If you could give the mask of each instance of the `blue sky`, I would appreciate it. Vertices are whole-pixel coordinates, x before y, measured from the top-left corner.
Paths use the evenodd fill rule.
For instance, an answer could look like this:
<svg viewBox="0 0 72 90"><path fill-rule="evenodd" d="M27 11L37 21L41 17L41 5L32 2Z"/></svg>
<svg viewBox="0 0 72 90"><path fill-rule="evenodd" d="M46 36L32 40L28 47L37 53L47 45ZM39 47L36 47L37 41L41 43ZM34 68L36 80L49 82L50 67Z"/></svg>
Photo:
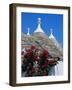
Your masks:
<svg viewBox="0 0 72 90"><path fill-rule="evenodd" d="M41 18L41 26L44 32L49 36L50 34L50 30L52 27L54 35L60 44L63 46L63 15L61 14L50 14L36 13L26 13L22 12L21 15L21 28L22 32L26 33L27 35L27 31L29 30L27 30L29 26L30 30L30 34L31 34L36 30L38 23L38 18Z"/></svg>

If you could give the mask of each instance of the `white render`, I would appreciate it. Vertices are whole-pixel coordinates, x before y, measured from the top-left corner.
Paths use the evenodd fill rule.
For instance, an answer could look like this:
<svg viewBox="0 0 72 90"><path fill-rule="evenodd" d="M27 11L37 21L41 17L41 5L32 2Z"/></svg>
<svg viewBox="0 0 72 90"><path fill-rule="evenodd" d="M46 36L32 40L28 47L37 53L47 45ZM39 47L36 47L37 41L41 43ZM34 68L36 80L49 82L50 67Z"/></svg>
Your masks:
<svg viewBox="0 0 72 90"><path fill-rule="evenodd" d="M63 61L59 61L57 65L55 67L55 75L63 75Z"/></svg>
<svg viewBox="0 0 72 90"><path fill-rule="evenodd" d="M61 61L59 61L58 64L52 67L51 68L48 74L51 76L58 76L63 75L63 62Z"/></svg>

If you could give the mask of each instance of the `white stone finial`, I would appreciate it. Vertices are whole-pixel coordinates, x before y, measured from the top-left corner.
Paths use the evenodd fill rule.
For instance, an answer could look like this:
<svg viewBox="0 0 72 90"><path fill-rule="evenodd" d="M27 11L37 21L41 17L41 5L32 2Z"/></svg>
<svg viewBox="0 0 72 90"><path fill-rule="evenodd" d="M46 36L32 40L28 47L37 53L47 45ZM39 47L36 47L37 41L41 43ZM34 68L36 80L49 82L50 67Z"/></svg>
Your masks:
<svg viewBox="0 0 72 90"><path fill-rule="evenodd" d="M27 35L30 36L30 28L28 28L28 32Z"/></svg>
<svg viewBox="0 0 72 90"><path fill-rule="evenodd" d="M49 37L51 40L51 38L55 38L53 34L53 29L51 27L50 31L51 33Z"/></svg>
<svg viewBox="0 0 72 90"><path fill-rule="evenodd" d="M38 18L38 24L41 24L41 18Z"/></svg>
<svg viewBox="0 0 72 90"><path fill-rule="evenodd" d="M51 34L53 34L53 29L51 27L50 31L51 29Z"/></svg>

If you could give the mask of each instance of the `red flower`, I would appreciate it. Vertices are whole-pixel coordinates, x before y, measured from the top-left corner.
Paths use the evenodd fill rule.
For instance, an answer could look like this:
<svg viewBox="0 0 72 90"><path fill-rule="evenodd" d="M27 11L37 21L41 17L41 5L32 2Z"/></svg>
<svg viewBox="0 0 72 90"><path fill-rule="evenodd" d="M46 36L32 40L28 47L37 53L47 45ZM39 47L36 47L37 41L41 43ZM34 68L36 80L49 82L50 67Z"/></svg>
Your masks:
<svg viewBox="0 0 72 90"><path fill-rule="evenodd" d="M46 76L47 75L47 71L46 73L45 69L43 75Z"/></svg>
<svg viewBox="0 0 72 90"><path fill-rule="evenodd" d="M44 58L48 58L48 51L46 50L44 50L42 55L43 55Z"/></svg>
<svg viewBox="0 0 72 90"><path fill-rule="evenodd" d="M53 65L57 63L57 61L53 60L49 60L48 63L48 65Z"/></svg>
<svg viewBox="0 0 72 90"><path fill-rule="evenodd" d="M26 49L26 52L31 52L31 49Z"/></svg>
<svg viewBox="0 0 72 90"><path fill-rule="evenodd" d="M22 63L23 64L27 64L27 60L23 60Z"/></svg>
<svg viewBox="0 0 72 90"><path fill-rule="evenodd" d="M40 68L38 66L36 69L37 72L40 72Z"/></svg>
<svg viewBox="0 0 72 90"><path fill-rule="evenodd" d="M46 68L48 64L47 63L43 65L43 68Z"/></svg>
<svg viewBox="0 0 72 90"><path fill-rule="evenodd" d="M35 70L32 66L32 70L31 70L33 74Z"/></svg>
<svg viewBox="0 0 72 90"><path fill-rule="evenodd" d="M30 51L26 52L27 53L23 56L26 58L30 58L33 54L32 51Z"/></svg>
<svg viewBox="0 0 72 90"><path fill-rule="evenodd" d="M22 50L21 55L24 55L24 51L23 52Z"/></svg>
<svg viewBox="0 0 72 90"><path fill-rule="evenodd" d="M33 50L37 48L35 47L37 46L33 45L31 46L31 50Z"/></svg>
<svg viewBox="0 0 72 90"><path fill-rule="evenodd" d="M32 60L35 61L37 61L37 56L33 55L35 56L32 56Z"/></svg>

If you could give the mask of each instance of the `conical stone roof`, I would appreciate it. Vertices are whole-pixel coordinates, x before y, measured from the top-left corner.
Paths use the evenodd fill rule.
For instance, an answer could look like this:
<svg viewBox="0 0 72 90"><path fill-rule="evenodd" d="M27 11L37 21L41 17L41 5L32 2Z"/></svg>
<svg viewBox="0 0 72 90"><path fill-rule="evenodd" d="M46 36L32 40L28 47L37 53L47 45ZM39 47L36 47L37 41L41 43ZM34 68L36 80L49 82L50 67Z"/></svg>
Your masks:
<svg viewBox="0 0 72 90"><path fill-rule="evenodd" d="M41 18L38 18L38 24L37 28L34 32L34 33L39 32L44 33L44 32L41 27Z"/></svg>

